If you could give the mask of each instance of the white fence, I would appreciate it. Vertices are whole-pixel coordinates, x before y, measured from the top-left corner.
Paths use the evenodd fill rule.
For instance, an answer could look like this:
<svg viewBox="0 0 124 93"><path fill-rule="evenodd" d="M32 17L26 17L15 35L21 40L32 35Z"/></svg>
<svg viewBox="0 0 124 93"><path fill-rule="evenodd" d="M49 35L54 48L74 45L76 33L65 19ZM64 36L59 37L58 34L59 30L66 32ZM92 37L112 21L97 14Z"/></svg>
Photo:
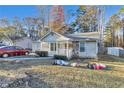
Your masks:
<svg viewBox="0 0 124 93"><path fill-rule="evenodd" d="M119 55L123 52L121 51L124 51L124 49L119 47L108 47L108 49L107 54L117 56L121 56Z"/></svg>

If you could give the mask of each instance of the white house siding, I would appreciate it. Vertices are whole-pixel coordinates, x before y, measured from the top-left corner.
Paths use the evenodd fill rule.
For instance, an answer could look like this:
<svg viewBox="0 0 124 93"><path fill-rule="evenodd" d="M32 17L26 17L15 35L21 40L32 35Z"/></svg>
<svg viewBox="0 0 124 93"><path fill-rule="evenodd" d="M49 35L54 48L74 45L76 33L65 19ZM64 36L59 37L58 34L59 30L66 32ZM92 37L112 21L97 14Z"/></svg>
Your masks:
<svg viewBox="0 0 124 93"><path fill-rule="evenodd" d="M49 51L49 43L47 42L41 42L41 51Z"/></svg>
<svg viewBox="0 0 124 93"><path fill-rule="evenodd" d="M32 42L32 51L42 50L41 49L41 42Z"/></svg>
<svg viewBox="0 0 124 93"><path fill-rule="evenodd" d="M55 53L56 55L56 51L51 51L50 48L50 42L42 42L41 45L41 51L48 51L48 56L54 56Z"/></svg>
<svg viewBox="0 0 124 93"><path fill-rule="evenodd" d="M45 38L44 39L43 41L46 42L56 42L59 37L60 36L58 36L54 34L51 34Z"/></svg>
<svg viewBox="0 0 124 93"><path fill-rule="evenodd" d="M53 56L57 54L56 51L49 51L48 54L48 56Z"/></svg>
<svg viewBox="0 0 124 93"><path fill-rule="evenodd" d="M97 56L98 51L97 48L98 50L97 42L85 42L84 46L85 44L85 51L84 52L79 52L79 56L83 58L96 58ZM80 51L80 47L79 50ZM80 45L80 44L79 43L79 45Z"/></svg>
<svg viewBox="0 0 124 93"><path fill-rule="evenodd" d="M70 59L72 57L72 53L73 49L71 48L69 48L68 53L68 58Z"/></svg>
<svg viewBox="0 0 124 93"><path fill-rule="evenodd" d="M60 55L64 55L68 57L70 59L72 56L72 48L68 48L70 49L58 49L59 52L55 54Z"/></svg>
<svg viewBox="0 0 124 93"><path fill-rule="evenodd" d="M60 46L57 51L57 54L60 55L64 55L68 57L69 58L73 57L72 56L72 49L73 51L71 44L73 43L70 41L61 41L63 42L59 42ZM65 45L66 43L66 47Z"/></svg>

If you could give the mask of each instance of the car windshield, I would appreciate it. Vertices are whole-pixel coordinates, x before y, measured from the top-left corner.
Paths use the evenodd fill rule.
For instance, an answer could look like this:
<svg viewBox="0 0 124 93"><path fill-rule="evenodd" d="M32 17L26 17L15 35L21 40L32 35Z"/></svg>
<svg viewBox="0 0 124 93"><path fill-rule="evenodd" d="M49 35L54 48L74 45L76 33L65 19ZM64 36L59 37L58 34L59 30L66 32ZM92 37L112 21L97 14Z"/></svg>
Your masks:
<svg viewBox="0 0 124 93"><path fill-rule="evenodd" d="M16 46L15 45L16 50L23 50L23 48Z"/></svg>

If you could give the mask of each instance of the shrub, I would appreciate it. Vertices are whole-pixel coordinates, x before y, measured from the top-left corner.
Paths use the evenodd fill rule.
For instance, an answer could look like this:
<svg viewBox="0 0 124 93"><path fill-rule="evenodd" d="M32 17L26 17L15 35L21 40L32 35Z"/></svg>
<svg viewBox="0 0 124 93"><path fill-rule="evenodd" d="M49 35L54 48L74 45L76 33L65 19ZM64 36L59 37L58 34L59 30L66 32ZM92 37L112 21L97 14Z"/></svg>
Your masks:
<svg viewBox="0 0 124 93"><path fill-rule="evenodd" d="M54 59L66 60L68 60L68 58L66 56L62 55L54 55Z"/></svg>
<svg viewBox="0 0 124 93"><path fill-rule="evenodd" d="M35 53L41 57L48 57L48 51L35 51Z"/></svg>

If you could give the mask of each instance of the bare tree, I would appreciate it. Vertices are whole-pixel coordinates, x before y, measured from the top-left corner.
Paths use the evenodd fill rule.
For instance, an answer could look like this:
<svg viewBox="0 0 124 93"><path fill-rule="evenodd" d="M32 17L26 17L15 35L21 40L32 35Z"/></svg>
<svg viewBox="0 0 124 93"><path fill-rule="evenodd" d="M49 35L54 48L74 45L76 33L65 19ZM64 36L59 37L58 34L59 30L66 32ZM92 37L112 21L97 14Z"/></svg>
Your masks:
<svg viewBox="0 0 124 93"><path fill-rule="evenodd" d="M43 5L39 5L41 6L38 6L39 16L39 18L42 22L43 30L47 24L48 27L49 25L49 16L50 10L50 6Z"/></svg>

